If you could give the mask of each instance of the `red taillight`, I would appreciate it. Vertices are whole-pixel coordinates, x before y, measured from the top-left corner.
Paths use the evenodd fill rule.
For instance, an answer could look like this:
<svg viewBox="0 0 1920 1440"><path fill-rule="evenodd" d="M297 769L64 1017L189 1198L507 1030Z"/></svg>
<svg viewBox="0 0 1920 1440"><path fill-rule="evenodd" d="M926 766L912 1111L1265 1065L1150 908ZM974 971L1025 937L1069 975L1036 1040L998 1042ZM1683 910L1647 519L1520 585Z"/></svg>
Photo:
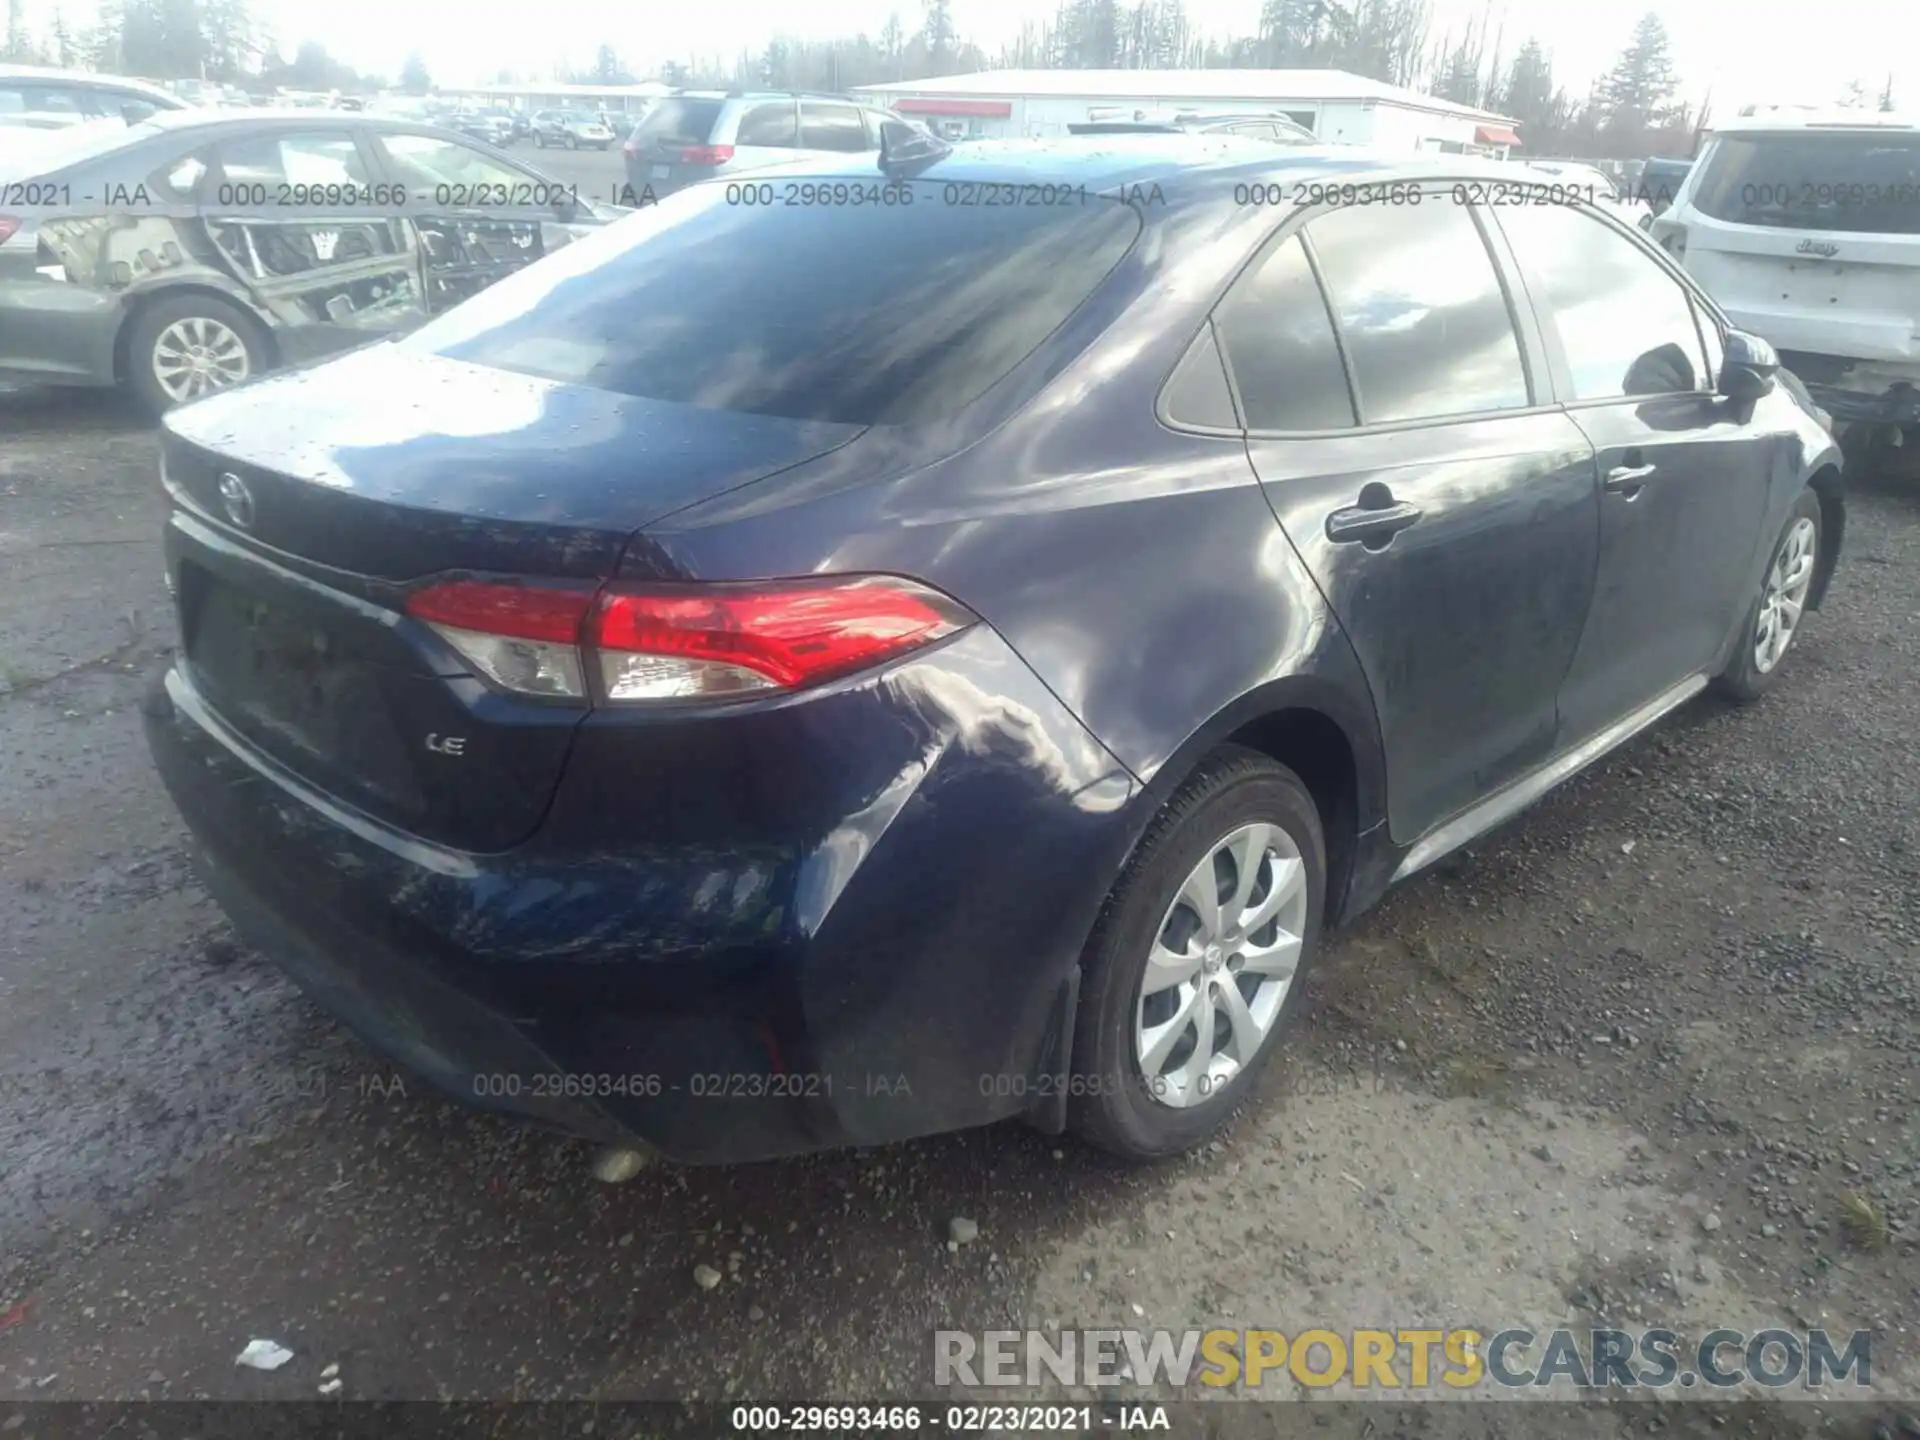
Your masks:
<svg viewBox="0 0 1920 1440"><path fill-rule="evenodd" d="M4 243L18 231L22 222L17 217L0 215L0 243Z"/></svg>
<svg viewBox="0 0 1920 1440"><path fill-rule="evenodd" d="M626 156L637 158L641 152L641 147L636 140L630 139L622 145L623 152Z"/></svg>
<svg viewBox="0 0 1920 1440"><path fill-rule="evenodd" d="M405 603L408 613L428 623L507 637L572 644L579 640L582 622L593 604L593 590L563 590L506 584L458 581L438 584L412 594Z"/></svg>
<svg viewBox="0 0 1920 1440"><path fill-rule="evenodd" d="M680 163L690 165L719 165L731 160L734 154L734 147L730 145L702 145L684 148L679 154Z"/></svg>
<svg viewBox="0 0 1920 1440"><path fill-rule="evenodd" d="M474 581L437 583L408 597L406 612L427 623L488 677L509 690L552 697L587 698L586 673L598 674L600 695L613 702L714 698L805 687L882 662L962 629L977 618L950 598L911 581L881 576L767 582L747 585L688 585L586 591Z"/></svg>
<svg viewBox="0 0 1920 1440"><path fill-rule="evenodd" d="M948 598L912 582L885 576L754 585L613 591L603 594L589 623L589 642L597 651L605 694L612 700L664 699L800 688L864 668L948 635L972 622L973 616Z"/></svg>

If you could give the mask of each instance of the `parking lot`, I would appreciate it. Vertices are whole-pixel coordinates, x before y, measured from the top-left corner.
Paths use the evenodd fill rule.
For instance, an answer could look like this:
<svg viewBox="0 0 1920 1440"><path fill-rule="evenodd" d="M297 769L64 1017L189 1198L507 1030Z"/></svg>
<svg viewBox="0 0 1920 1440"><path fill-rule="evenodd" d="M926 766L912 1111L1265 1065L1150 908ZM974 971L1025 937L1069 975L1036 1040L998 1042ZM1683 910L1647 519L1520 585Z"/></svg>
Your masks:
<svg viewBox="0 0 1920 1440"><path fill-rule="evenodd" d="M1514 824L1395 893L1325 954L1290 1046L1224 1139L1187 1160L1133 1171L1013 1125L893 1148L726 1169L654 1169L617 1188L590 1180L586 1146L452 1107L359 1046L239 943L193 880L180 826L151 771L135 712L143 677L174 637L155 539L160 517L152 429L119 400L19 389L0 403L0 1071L0 1396L308 1398L333 1364L349 1397L862 1397L931 1394L930 1332L1010 1326L1647 1325L1873 1329L1875 1385L1890 1417L1920 1397L1920 1153L1914 1107L1920 1060L1920 483L1890 474L1856 490L1839 577L1772 696L1743 711L1700 700L1568 785ZM535 161L582 186L617 182L618 156L548 154ZM278 1340L295 1358L271 1375L233 1365L250 1338ZM977 1240L948 1244L955 1217L977 1223ZM1820 1424L1811 1405L1774 1425Z"/></svg>
<svg viewBox="0 0 1920 1440"><path fill-rule="evenodd" d="M529 141L521 141L509 151L515 158L574 188L582 198L599 202L622 203L621 190L627 183L618 143L604 151L586 150L569 151L557 147L537 148Z"/></svg>

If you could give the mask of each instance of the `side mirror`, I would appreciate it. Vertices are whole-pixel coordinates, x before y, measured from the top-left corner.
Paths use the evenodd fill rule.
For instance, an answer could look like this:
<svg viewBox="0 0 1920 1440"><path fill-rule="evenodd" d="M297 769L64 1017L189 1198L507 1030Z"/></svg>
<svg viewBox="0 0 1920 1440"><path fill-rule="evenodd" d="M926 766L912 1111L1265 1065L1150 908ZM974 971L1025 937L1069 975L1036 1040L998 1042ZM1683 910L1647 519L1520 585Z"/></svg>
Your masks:
<svg viewBox="0 0 1920 1440"><path fill-rule="evenodd" d="M560 190L553 197L552 208L558 221L563 224L571 224L579 218L581 206L574 194L565 190Z"/></svg>
<svg viewBox="0 0 1920 1440"><path fill-rule="evenodd" d="M1770 343L1758 336L1739 330L1729 330L1726 336L1723 363L1718 382L1718 390L1721 395L1740 401L1756 400L1772 391L1780 364L1778 355Z"/></svg>

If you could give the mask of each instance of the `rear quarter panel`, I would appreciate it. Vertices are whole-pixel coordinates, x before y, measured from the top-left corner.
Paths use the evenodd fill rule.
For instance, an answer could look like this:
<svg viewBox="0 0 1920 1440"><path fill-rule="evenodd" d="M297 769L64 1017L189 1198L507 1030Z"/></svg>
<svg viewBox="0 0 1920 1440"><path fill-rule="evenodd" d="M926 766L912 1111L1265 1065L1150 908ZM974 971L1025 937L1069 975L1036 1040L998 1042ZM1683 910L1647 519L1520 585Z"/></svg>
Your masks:
<svg viewBox="0 0 1920 1440"><path fill-rule="evenodd" d="M691 509L649 528L629 562L709 579L877 570L924 578L969 605L1007 639L1038 676L1132 774L1157 795L1231 727L1284 704L1312 704L1346 729L1363 780L1359 822L1364 831L1383 813L1384 785L1372 712L1352 651L1262 495L1241 438L1170 431L1154 415L1158 393L1220 291L1276 217L1242 208L1192 209L1151 226L1113 276L1007 383L945 427L873 432L817 465ZM1024 404L1019 386L1036 370L1047 379Z"/></svg>

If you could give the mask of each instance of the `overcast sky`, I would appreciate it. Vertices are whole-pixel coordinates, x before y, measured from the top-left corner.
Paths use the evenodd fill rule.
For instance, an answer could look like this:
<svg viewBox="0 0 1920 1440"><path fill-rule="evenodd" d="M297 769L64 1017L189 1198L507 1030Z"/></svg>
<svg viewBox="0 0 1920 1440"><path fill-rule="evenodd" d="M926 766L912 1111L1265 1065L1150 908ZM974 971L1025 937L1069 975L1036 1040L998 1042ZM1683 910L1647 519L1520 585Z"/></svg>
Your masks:
<svg viewBox="0 0 1920 1440"><path fill-rule="evenodd" d="M811 39L878 31L896 8L909 32L919 24L919 0L713 0L697 6L646 0L252 0L254 13L272 25L285 51L312 38L355 67L394 76L409 49L420 49L437 81L460 83L488 79L502 66L545 73L556 60L584 63L604 40L638 69L696 53L732 56L744 45L757 49L776 32ZM1892 68L1896 98L1903 109L1920 108L1920 5L1910 0L1666 0L1657 7L1672 37L1675 60L1688 98L1696 100L1711 86L1715 113L1725 115L1748 101L1831 104L1857 78L1877 95ZM1578 93L1618 55L1644 7L1641 3L1599 4L1573 0L1494 0L1491 14L1505 25L1507 55L1530 32L1551 49L1559 82ZM1028 19L1052 13L1051 0L951 0L960 35L992 52ZM1186 0L1191 21L1203 34L1252 34L1261 0ZM1485 12L1485 0L1434 0L1436 35ZM29 0L30 23L43 30L56 0ZM91 0L64 0L69 18L85 12ZM508 17L525 14L524 29Z"/></svg>

